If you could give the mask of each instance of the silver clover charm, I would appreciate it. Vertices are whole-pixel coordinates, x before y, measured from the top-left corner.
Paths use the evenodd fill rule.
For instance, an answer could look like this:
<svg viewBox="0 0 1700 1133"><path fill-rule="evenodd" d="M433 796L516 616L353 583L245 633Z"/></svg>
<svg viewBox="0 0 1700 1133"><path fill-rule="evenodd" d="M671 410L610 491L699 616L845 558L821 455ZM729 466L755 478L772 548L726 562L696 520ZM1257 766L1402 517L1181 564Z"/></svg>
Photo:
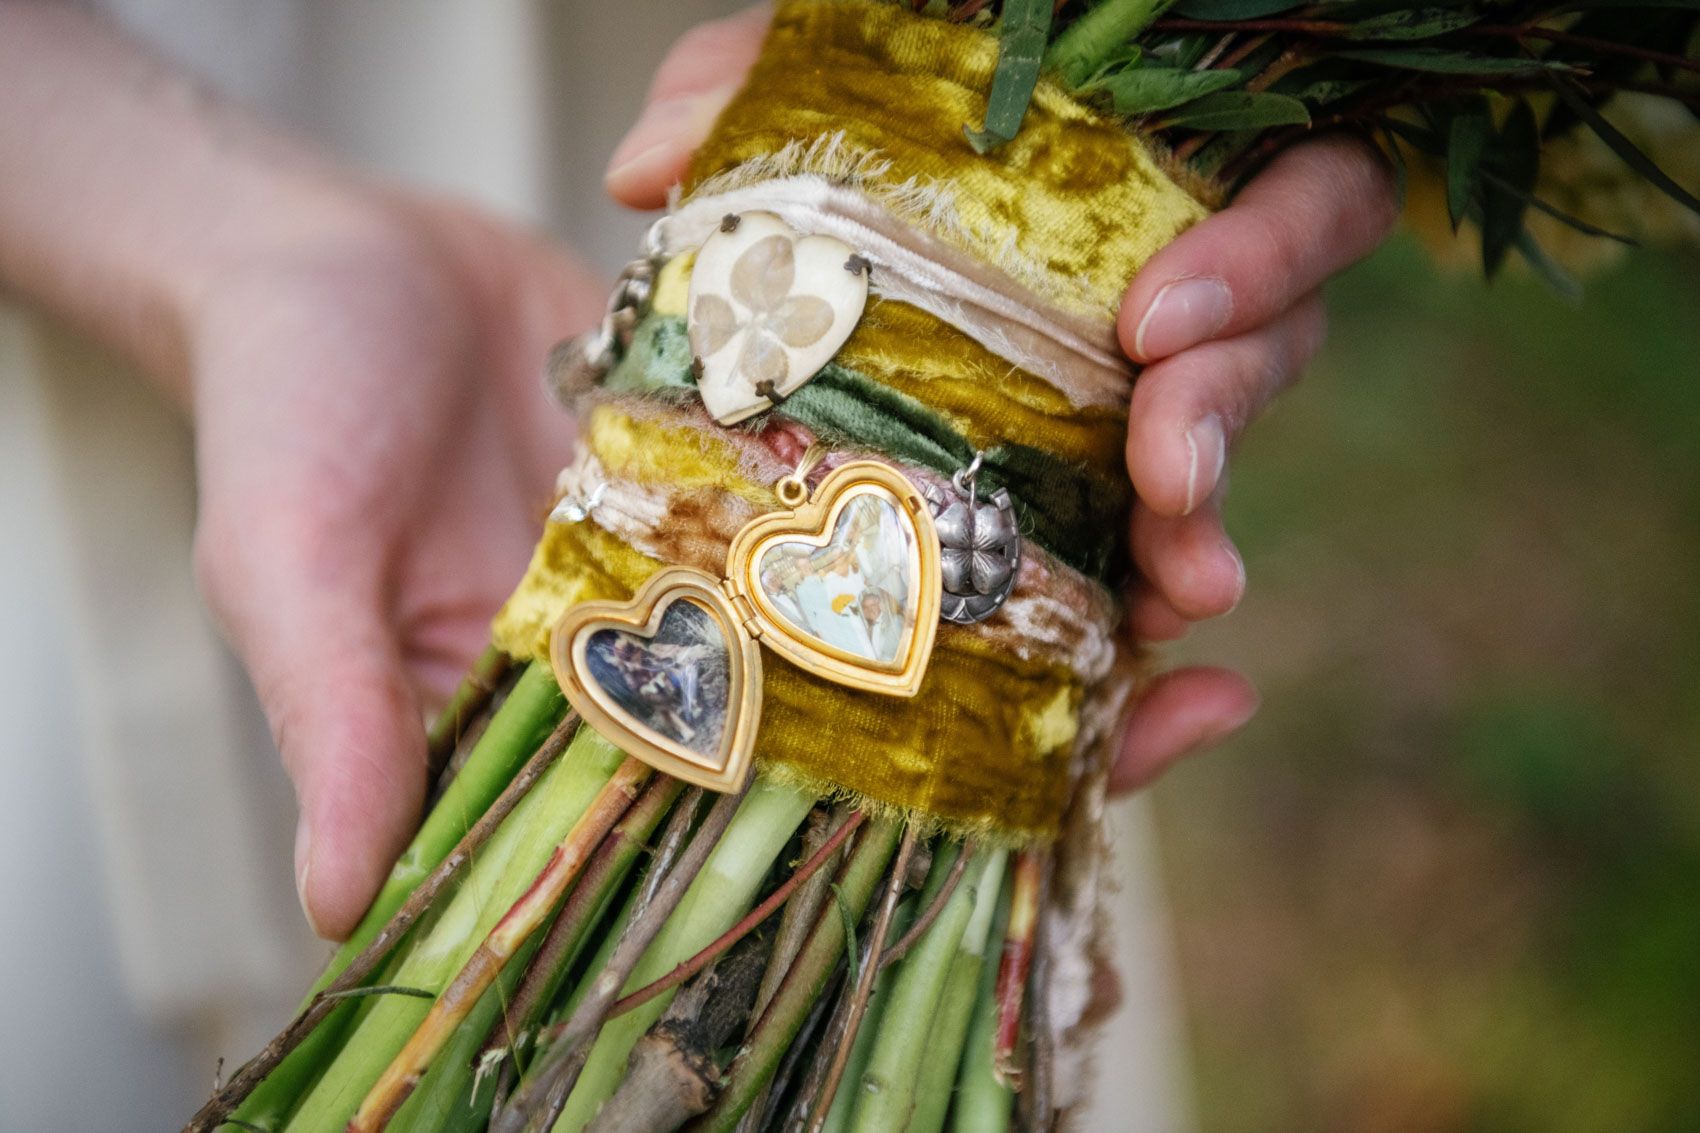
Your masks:
<svg viewBox="0 0 1700 1133"><path fill-rule="evenodd" d="M983 459L978 453L969 467L954 474L951 491L929 484L922 487L932 512L941 547L941 579L943 594L940 617L955 624L973 624L987 619L1004 604L1014 587L1021 559L1021 537L1009 493L1002 487L983 497L978 490L976 478Z"/></svg>

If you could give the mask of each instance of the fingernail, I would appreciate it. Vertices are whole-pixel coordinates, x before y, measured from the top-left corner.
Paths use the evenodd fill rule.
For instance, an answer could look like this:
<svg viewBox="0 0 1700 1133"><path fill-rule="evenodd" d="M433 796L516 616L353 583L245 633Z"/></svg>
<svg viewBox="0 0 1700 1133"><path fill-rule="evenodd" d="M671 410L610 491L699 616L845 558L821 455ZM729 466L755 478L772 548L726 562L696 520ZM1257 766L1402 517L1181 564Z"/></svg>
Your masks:
<svg viewBox="0 0 1700 1133"><path fill-rule="evenodd" d="M615 149L605 175L605 185L616 190L623 182L648 179L657 164L670 165L677 161L680 150L688 150L698 145L738 88L737 84L729 84L697 94L662 100L649 104Z"/></svg>
<svg viewBox="0 0 1700 1133"><path fill-rule="evenodd" d="M1232 314L1232 294L1226 283L1219 278L1190 278L1171 282L1159 290L1136 328L1134 346L1140 361L1166 357L1210 338L1225 326Z"/></svg>
<svg viewBox="0 0 1700 1133"><path fill-rule="evenodd" d="M316 922L308 898L308 890L312 860L310 824L304 809L298 820L294 851L294 868L298 897L305 917L316 935L323 935Z"/></svg>
<svg viewBox="0 0 1700 1133"><path fill-rule="evenodd" d="M1190 426L1183 435L1188 455L1188 465L1183 514L1191 514L1199 504L1213 492L1220 480L1225 464L1226 449L1225 432L1220 417L1210 414Z"/></svg>
<svg viewBox="0 0 1700 1133"><path fill-rule="evenodd" d="M1222 542L1222 552L1230 561L1236 573L1235 594L1227 612L1232 612L1240 603L1243 599L1247 588L1247 580L1246 571L1243 559L1232 541L1224 538Z"/></svg>

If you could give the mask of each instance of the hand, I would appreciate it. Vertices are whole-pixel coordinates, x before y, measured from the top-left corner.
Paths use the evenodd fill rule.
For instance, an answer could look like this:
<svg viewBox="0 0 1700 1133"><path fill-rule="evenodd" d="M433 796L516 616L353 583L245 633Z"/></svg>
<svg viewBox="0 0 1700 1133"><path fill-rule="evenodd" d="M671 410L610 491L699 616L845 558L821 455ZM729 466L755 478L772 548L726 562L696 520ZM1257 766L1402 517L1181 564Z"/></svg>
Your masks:
<svg viewBox="0 0 1700 1133"><path fill-rule="evenodd" d="M488 620L526 564L555 473L567 455L572 425L542 391L541 362L560 336L593 323L607 291L540 237L447 202L405 197L358 183L309 147L213 96L105 23L72 5L0 3L0 263L0 285L99 337L136 362L195 418L200 506L194 558L208 599L253 678L302 804L296 870L308 919L328 937L350 932L418 823L426 778L423 710L442 697L487 641Z"/></svg>
<svg viewBox="0 0 1700 1133"><path fill-rule="evenodd" d="M1129 289L1118 320L1119 337L1130 358L1145 365L1131 398L1127 464L1136 494L1130 541L1141 576L1129 597L1129 628L1139 639L1176 640L1196 621L1230 612L1246 587L1243 564L1222 525L1225 460L1234 441L1266 404L1297 377L1322 342L1325 321L1318 289L1327 278L1367 254L1386 236L1398 214L1394 182L1381 160L1364 142L1329 136L1294 148L1270 164L1222 211L1197 225L1151 259ZM760 7L693 29L674 46L654 80L644 112L613 155L606 181L612 196L633 208L657 208L756 59L770 12ZM1125 790L1145 784L1183 755L1224 738L1247 722L1257 707L1257 693L1242 675L1220 668L1188 667L1158 677L1127 719L1112 784Z"/></svg>
<svg viewBox="0 0 1700 1133"><path fill-rule="evenodd" d="M344 202L296 220L289 242L245 249L213 275L184 316L197 435L201 503L194 558L203 590L255 683L301 803L295 872L307 916L321 936L346 936L416 827L427 784L422 712L443 698L488 639L488 620L525 567L554 476L570 447L571 422L542 392L541 359L565 331L590 325L606 292L544 240L455 205L366 195L352 210Z"/></svg>

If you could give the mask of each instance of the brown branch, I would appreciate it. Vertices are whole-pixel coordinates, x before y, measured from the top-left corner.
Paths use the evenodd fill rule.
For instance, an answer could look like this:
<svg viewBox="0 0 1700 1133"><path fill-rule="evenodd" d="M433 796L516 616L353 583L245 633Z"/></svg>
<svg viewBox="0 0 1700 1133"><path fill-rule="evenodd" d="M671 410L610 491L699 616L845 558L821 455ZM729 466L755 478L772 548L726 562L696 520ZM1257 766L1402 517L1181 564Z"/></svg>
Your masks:
<svg viewBox="0 0 1700 1133"><path fill-rule="evenodd" d="M598 1032L620 990L717 845L746 794L748 787L734 794L721 795L663 880L653 887L651 900L633 915L608 960L571 1016L549 1034L553 1044L492 1126L489 1133L520 1133L532 1115L540 1115L539 1126L550 1129L564 1106L588 1056L589 1040Z"/></svg>
<svg viewBox="0 0 1700 1133"><path fill-rule="evenodd" d="M510 960L550 914L612 828L630 808L653 769L638 760L626 757L581 817L572 826L530 886L502 916L436 1000L427 1015L374 1084L347 1125L347 1133L378 1133L414 1090L435 1057Z"/></svg>
<svg viewBox="0 0 1700 1133"><path fill-rule="evenodd" d="M587 1126L585 1133L648 1133L672 1129L709 1108L723 1086L716 1056L746 1021L762 977L771 940L750 935L680 992L660 1019L637 1041L629 1057L627 1072L616 1091Z"/></svg>
<svg viewBox="0 0 1700 1133"><path fill-rule="evenodd" d="M1615 55L1657 65L1700 73L1700 60L1625 43L1567 32L1535 25L1507 26L1477 24L1463 30L1469 33L1516 40L1537 39L1561 45L1582 47L1606 55Z"/></svg>
<svg viewBox="0 0 1700 1133"><path fill-rule="evenodd" d="M1534 39L1562 45L1584 48L1602 54L1700 73L1700 60L1630 44L1557 30L1535 24L1513 25L1475 24L1457 29L1447 35L1460 39L1476 37L1522 41ZM1269 18L1238 20L1201 20L1178 17L1166 17L1153 22L1152 29L1179 31L1222 31L1287 33L1325 38L1343 38L1356 26L1348 22L1293 18ZM1374 40L1363 40L1365 46L1374 47Z"/></svg>
<svg viewBox="0 0 1700 1133"><path fill-rule="evenodd" d="M962 879L975 848L973 841L965 841L944 882L934 898L910 927L882 956L880 966L882 971L894 964L904 956L935 922Z"/></svg>
<svg viewBox="0 0 1700 1133"><path fill-rule="evenodd" d="M435 869L424 879L368 945L260 1053L244 1065L191 1119L183 1133L212 1133L251 1092L339 1004L338 995L360 986L378 967L451 879L452 880L565 750L579 724L576 714L569 713L498 797Z"/></svg>
<svg viewBox="0 0 1700 1133"><path fill-rule="evenodd" d="M492 1060L518 1048L556 990L578 940L601 909L606 888L623 869L622 858L633 854L632 840L646 838L677 799L685 786L680 780L661 775L650 782L628 812L599 847L542 942L505 1011L474 1064L486 1068Z"/></svg>
<svg viewBox="0 0 1700 1133"><path fill-rule="evenodd" d="M832 876L825 871L818 873L786 903L746 1033L746 1040L754 1035L757 1024L795 964L831 892ZM811 1010L773 1080L758 1090L738 1124L736 1133L755 1133L762 1128L772 1098L782 1097L791 1073L821 1020L821 1011ZM803 843L803 854L810 857L848 818L848 812L841 805L830 814L819 808L812 812Z"/></svg>
<svg viewBox="0 0 1700 1133"><path fill-rule="evenodd" d="M994 1051L994 1071L1005 1081L1018 1089L1021 1077L1016 1053L1019 1037L1028 974L1033 954L1043 876L1043 854L1037 850L1017 854L1012 878L1010 916L996 984L996 994L999 1010Z"/></svg>
<svg viewBox="0 0 1700 1133"><path fill-rule="evenodd" d="M814 1110L808 1127L809 1133L819 1133L826 1120L850 1054L858 1029L867 1009L885 940L899 897L906 884L910 861L914 853L918 836L917 826L911 824L906 827L898 849L888 885L871 932L868 957L863 963L851 998L841 1034L823 1085L813 1104Z"/></svg>
<svg viewBox="0 0 1700 1133"><path fill-rule="evenodd" d="M779 910L797 889L825 865L864 819L863 811L856 811L834 834L781 885L737 923L696 954L678 965L662 977L618 1000L609 1011L609 1017L618 1016L646 1003L695 975Z"/></svg>
<svg viewBox="0 0 1700 1133"><path fill-rule="evenodd" d="M1027 1069L1022 1099L1026 1127L1036 1133L1051 1133L1056 1124L1053 1081L1054 1053L1049 1014L1049 997L1052 955L1047 930L1050 920L1042 913L1049 884L1049 861L1042 861L1036 902L1038 910L1028 981L1027 1002Z"/></svg>

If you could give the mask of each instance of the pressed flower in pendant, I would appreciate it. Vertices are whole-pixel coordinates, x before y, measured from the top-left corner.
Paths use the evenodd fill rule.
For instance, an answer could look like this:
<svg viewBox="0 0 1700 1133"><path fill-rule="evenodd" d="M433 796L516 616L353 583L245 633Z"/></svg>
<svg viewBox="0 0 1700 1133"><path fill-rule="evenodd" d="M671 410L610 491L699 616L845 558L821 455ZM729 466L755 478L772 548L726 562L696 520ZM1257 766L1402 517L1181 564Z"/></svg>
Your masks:
<svg viewBox="0 0 1700 1133"><path fill-rule="evenodd" d="M706 408L721 424L730 424L772 407L813 377L838 351L859 319L867 298L868 265L847 244L828 236L801 236L773 213L753 212L731 217L704 244L693 267L688 312L688 336L698 367L698 386Z"/></svg>

